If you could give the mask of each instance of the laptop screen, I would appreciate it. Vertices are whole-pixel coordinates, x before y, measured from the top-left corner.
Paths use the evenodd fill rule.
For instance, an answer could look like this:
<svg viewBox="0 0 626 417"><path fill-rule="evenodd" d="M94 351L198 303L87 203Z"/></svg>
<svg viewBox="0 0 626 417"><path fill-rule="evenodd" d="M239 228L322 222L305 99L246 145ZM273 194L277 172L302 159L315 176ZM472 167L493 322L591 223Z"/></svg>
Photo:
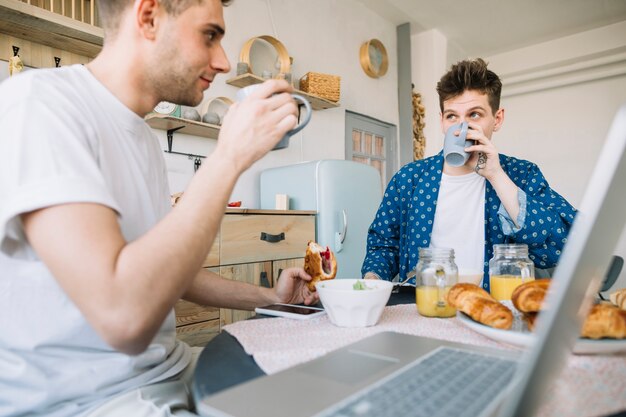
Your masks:
<svg viewBox="0 0 626 417"><path fill-rule="evenodd" d="M583 321L592 305L594 296L599 290L626 222L626 104L616 114L588 184L578 213L553 277L546 303L551 308L543 313L537 325L537 338L533 347L524 357L525 365L518 368L515 387L501 415L506 416L527 416L535 414L549 383L558 377L580 333Z"/></svg>

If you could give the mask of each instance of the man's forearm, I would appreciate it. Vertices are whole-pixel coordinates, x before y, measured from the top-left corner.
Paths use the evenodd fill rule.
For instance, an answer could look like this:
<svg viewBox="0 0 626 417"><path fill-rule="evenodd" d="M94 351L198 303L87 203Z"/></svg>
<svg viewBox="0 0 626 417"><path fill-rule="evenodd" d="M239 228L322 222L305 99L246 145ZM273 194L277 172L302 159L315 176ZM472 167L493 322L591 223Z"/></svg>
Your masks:
<svg viewBox="0 0 626 417"><path fill-rule="evenodd" d="M500 174L489 180L490 182L496 192L509 216L516 224L518 226L516 221L520 211L520 207L518 197L518 188L503 170Z"/></svg>
<svg viewBox="0 0 626 417"><path fill-rule="evenodd" d="M276 296L273 290L267 288L225 278L202 268L183 297L187 300L198 304L224 308L232 308L246 310L251 310L258 306L270 304L277 302Z"/></svg>

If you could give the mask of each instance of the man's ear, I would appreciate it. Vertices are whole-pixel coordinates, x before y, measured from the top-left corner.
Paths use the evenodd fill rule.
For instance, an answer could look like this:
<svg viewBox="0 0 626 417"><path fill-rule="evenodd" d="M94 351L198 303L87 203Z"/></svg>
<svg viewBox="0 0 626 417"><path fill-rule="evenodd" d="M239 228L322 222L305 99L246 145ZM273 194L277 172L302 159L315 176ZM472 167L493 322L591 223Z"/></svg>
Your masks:
<svg viewBox="0 0 626 417"><path fill-rule="evenodd" d="M157 0L137 0L135 3L135 15L137 26L141 34L147 39L154 40L157 32L158 26L163 10Z"/></svg>
<svg viewBox="0 0 626 417"><path fill-rule="evenodd" d="M495 118L494 131L498 131L501 127L504 121L504 117L505 109L501 108L497 110L495 114Z"/></svg>

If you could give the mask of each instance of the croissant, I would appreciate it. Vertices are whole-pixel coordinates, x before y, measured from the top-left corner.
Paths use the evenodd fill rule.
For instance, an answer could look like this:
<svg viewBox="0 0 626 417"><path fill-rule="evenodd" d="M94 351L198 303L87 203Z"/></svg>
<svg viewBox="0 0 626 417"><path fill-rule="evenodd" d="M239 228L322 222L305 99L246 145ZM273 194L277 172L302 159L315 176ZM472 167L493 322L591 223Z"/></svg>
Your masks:
<svg viewBox="0 0 626 417"><path fill-rule="evenodd" d="M523 319L526 323L528 328L530 332L534 331L536 319L539 313L537 312L530 312L528 313L522 313L522 317Z"/></svg>
<svg viewBox="0 0 626 417"><path fill-rule="evenodd" d="M334 279L337 272L337 264L335 256L328 246L324 247L313 241L309 241L307 246L304 263L304 269L313 279L308 283L308 287L311 292L315 292L316 290L315 284L320 281Z"/></svg>
<svg viewBox="0 0 626 417"><path fill-rule="evenodd" d="M580 336L593 339L607 338L620 339L626 338L626 311L620 309L615 306L608 304L598 304L593 307L583 324ZM529 331L534 331L536 318L538 317L539 313L530 312L532 313L523 313L523 319L527 323Z"/></svg>
<svg viewBox="0 0 626 417"><path fill-rule="evenodd" d="M591 310L583 325L581 336L593 339L607 338L620 339L626 338L626 311L622 310L614 305L606 304L596 304Z"/></svg>
<svg viewBox="0 0 626 417"><path fill-rule="evenodd" d="M502 329L510 329L513 321L513 314L508 308L500 303L487 292L476 285L467 283L458 283L453 286L448 293L447 299L449 304L458 310L466 314L476 321L491 327Z"/></svg>
<svg viewBox="0 0 626 417"><path fill-rule="evenodd" d="M611 302L623 310L626 310L626 288L625 288L614 291L609 296Z"/></svg>
<svg viewBox="0 0 626 417"><path fill-rule="evenodd" d="M544 299L547 293L551 280L549 279L539 279L524 283L517 287L512 293L511 300L516 309L524 313L538 312L541 308Z"/></svg>

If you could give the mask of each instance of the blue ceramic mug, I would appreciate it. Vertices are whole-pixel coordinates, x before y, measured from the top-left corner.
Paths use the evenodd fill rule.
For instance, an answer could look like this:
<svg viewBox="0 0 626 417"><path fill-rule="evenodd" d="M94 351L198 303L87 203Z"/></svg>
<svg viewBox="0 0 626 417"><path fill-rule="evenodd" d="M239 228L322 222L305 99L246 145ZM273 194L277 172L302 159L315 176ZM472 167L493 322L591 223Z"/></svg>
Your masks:
<svg viewBox="0 0 626 417"><path fill-rule="evenodd" d="M474 144L472 140L466 140L468 125L466 121L462 123L453 125L449 127L446 133L444 141L444 151L443 151L445 162L449 165L455 167L461 166L465 164L469 158L470 153L465 152L465 148L473 145ZM457 136L453 134L459 129L461 133Z"/></svg>

